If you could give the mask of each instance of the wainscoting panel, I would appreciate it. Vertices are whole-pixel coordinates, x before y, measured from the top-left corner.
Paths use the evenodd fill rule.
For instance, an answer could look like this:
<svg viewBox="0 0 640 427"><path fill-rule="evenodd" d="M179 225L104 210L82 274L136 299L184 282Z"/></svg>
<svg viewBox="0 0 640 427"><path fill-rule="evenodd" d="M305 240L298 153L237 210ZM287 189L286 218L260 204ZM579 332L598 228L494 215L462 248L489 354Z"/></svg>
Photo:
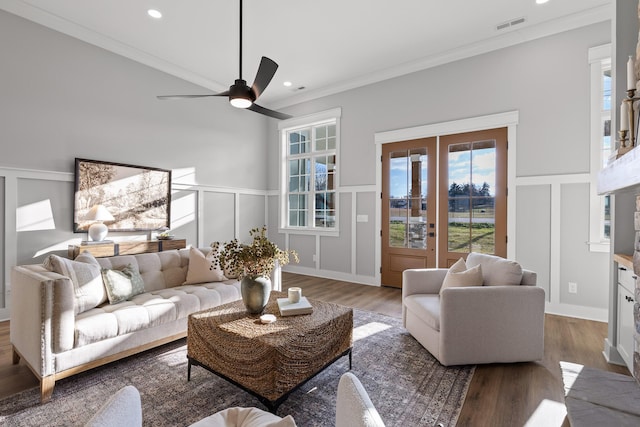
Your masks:
<svg viewBox="0 0 640 427"><path fill-rule="evenodd" d="M375 262L371 261L375 259L375 220L376 216L375 207L375 192L361 192L356 194L355 193L356 201L354 214L356 217L354 242L355 250L355 271L358 275L375 277Z"/></svg>
<svg viewBox="0 0 640 427"><path fill-rule="evenodd" d="M320 236L320 269L345 273L351 273L352 267L351 263L352 255L351 251L352 243L352 224L351 213L353 209L352 204L352 193L339 193L339 227L340 231L339 236Z"/></svg>
<svg viewBox="0 0 640 427"><path fill-rule="evenodd" d="M517 208L518 216L516 222L516 234L518 238L516 242L516 252L519 260L526 263L527 268L537 272L537 285L544 288L546 300L551 301L550 284L551 216L551 185L546 185L517 186Z"/></svg>
<svg viewBox="0 0 640 427"><path fill-rule="evenodd" d="M202 244L206 246L215 241L228 241L235 238L236 221L235 208L235 195L232 193L225 193L209 191L204 191L202 195L203 202L202 213L203 239Z"/></svg>
<svg viewBox="0 0 640 427"><path fill-rule="evenodd" d="M239 235L241 240L248 242L250 241L249 230L256 228L260 228L266 224L265 213L265 197L260 195L240 194L239 197Z"/></svg>
<svg viewBox="0 0 640 427"><path fill-rule="evenodd" d="M0 312L7 304L5 294L4 279L7 273L5 261L5 255L7 248L5 233L5 227L1 225L5 224L5 186L6 184L4 176L0 176Z"/></svg>
<svg viewBox="0 0 640 427"><path fill-rule="evenodd" d="M199 230L198 221L198 191L189 189L179 190L172 190L171 211L171 233L177 237L186 239L188 244L196 245L198 241L198 234Z"/></svg>

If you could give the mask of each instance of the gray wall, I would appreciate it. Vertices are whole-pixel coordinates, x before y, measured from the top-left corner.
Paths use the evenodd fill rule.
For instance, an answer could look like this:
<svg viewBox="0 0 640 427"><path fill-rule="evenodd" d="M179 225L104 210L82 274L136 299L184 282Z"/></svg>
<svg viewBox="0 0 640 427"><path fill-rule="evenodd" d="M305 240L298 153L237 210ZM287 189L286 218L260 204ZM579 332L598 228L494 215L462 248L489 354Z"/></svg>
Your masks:
<svg viewBox="0 0 640 427"><path fill-rule="evenodd" d="M0 142L3 151L0 160L0 219L5 226L0 228L3 244L0 250L1 294L0 319L6 318L9 304L4 302L5 291L10 288L8 268L16 264L39 262L49 253L66 254L67 245L87 238L85 234L72 233L72 210L74 158L77 157L172 169L174 189L172 211L173 233L194 245L205 246L214 241L236 237L236 231L261 226L266 222L265 206L267 173L266 156L268 119L252 112L234 109L223 99L160 101L155 97L162 94L205 93L209 91L164 73L2 11L0 11ZM55 228L17 232L14 221L16 209L48 200ZM113 239L145 238L147 233L109 233Z"/></svg>
<svg viewBox="0 0 640 427"><path fill-rule="evenodd" d="M519 114L517 129L516 189L523 198L533 197L540 202L533 210L527 200L518 200L515 221L517 233L515 237L517 258L527 267L538 271L541 285L547 290L550 311L605 320L607 306L606 289L607 253L590 253L586 243L589 239L589 202L584 193L588 186L588 179L576 187L561 187L567 176L588 176L590 159L589 88L588 48L611 42L611 29L609 21L510 47L289 107L287 112L299 117L341 106L340 191L355 193L355 201L341 210L342 220L352 221L353 208L369 216L369 223L355 223L340 232L347 243L355 239L357 267L350 271L351 276L368 283L374 280L376 260L372 247L376 230L371 226L376 223L375 202L359 203L363 195L376 191L376 155L374 137L376 133L518 110ZM329 259L320 259L320 269L313 274L339 277L344 271L344 260L351 259L352 244L332 245L325 251L325 238L320 238L320 255L329 254ZM278 189L278 168L269 170L269 189ZM579 294L566 294L567 281L578 281ZM558 206L551 203L560 190L569 199ZM563 232L561 236L552 236L552 225ZM278 144L273 125L272 144ZM277 153L272 153L271 161L277 165ZM532 222L540 227L539 231L528 227ZM365 226L368 234L360 232ZM346 237L342 233L356 233Z"/></svg>
<svg viewBox="0 0 640 427"><path fill-rule="evenodd" d="M174 233L189 240L190 244L207 245L213 241L244 236L250 228L267 223L272 231L278 226L278 152L268 149L278 144L276 123L251 112L234 110L219 99L161 102L154 99L157 94L202 93L202 88L0 11L0 46L2 81L0 104L0 125L3 150L0 167L5 186L0 214L6 226L4 262L6 266L32 259L81 236L72 234L69 210L72 191L73 158L81 157L174 169L174 205L182 221ZM340 189L341 234L337 237L271 234L277 244L299 250L303 272L367 283L375 282L376 182L374 133L518 110L516 176L532 180L517 182L518 193L540 198L540 222L548 237L522 232L525 221L533 217L519 202L516 215L516 254L525 267L537 269L550 296L557 295L555 310L567 314L586 313L586 317L606 309L607 299L597 300L601 292L600 273L608 269L606 254L589 254L588 264L578 262L584 251L571 251L588 240L588 227L582 226L589 213L583 185L563 186L562 176L589 172L589 80L587 48L610 42L610 24L602 23L433 68L287 108L287 112L299 116L341 106ZM31 203L50 197L56 229L18 234L11 226L17 203ZM566 280L579 281L578 298L561 293ZM575 215L583 218L554 237L555 224L567 225ZM552 201L560 192L570 200L557 205L547 202L546 187ZM60 177L43 176L30 170L60 173ZM569 270L580 263L582 270L577 278ZM367 215L368 222L355 222L356 215ZM538 251L548 238L552 248ZM562 262L555 264L554 255L562 256Z"/></svg>

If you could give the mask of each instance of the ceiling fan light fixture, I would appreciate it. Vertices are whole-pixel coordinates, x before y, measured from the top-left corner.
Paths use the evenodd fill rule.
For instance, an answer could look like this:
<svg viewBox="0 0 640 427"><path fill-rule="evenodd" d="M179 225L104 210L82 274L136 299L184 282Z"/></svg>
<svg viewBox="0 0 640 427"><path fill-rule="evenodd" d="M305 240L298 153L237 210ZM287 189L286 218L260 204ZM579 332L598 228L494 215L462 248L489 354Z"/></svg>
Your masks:
<svg viewBox="0 0 640 427"><path fill-rule="evenodd" d="M147 12L148 15L153 18L158 19L162 18L162 13L159 11L155 9L149 9Z"/></svg>
<svg viewBox="0 0 640 427"><path fill-rule="evenodd" d="M234 107L244 109L249 108L253 103L251 100L243 97L237 97L235 98L230 98L230 104Z"/></svg>
<svg viewBox="0 0 640 427"><path fill-rule="evenodd" d="M248 87L245 80L241 79L237 79L234 84L230 87L229 92L229 100L232 106L239 108L245 109L250 107L253 103L255 101L255 97L252 92L250 87Z"/></svg>

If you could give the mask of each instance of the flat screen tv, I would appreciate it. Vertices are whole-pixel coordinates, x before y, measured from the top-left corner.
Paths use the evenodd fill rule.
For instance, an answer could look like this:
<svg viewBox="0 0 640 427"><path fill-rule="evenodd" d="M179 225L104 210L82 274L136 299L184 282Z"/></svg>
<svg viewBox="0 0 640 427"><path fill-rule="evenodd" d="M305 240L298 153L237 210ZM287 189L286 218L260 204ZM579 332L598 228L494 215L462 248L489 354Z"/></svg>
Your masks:
<svg viewBox="0 0 640 427"><path fill-rule="evenodd" d="M95 205L103 205L115 219L104 223L110 231L146 231L162 229L168 229L170 225L171 183L171 171L157 168L75 158L75 188L73 218L75 232L86 232L93 222L84 219L88 211Z"/></svg>

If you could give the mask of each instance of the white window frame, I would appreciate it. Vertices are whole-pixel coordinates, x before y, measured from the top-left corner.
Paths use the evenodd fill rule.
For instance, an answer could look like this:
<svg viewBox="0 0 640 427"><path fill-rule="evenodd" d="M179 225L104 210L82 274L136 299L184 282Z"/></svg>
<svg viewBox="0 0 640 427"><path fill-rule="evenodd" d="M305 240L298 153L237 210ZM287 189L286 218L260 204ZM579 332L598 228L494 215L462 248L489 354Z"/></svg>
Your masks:
<svg viewBox="0 0 640 427"><path fill-rule="evenodd" d="M339 208L340 186L340 145L341 133L340 128L341 108L336 108L327 111L280 121L278 125L278 129L280 140L279 148L280 156L279 168L280 186L280 200L279 231L288 233L301 234L318 234L334 236L339 236ZM335 152L336 160L335 164L336 172L334 183L335 187L335 227L315 227L315 211L313 207L315 196L310 196L308 211L309 215L306 227L288 226L288 149L287 132L306 127L312 128L316 126L335 122L336 130L336 145ZM312 164L311 177L315 180L314 170ZM313 158L313 147L309 155Z"/></svg>
<svg viewBox="0 0 640 427"><path fill-rule="evenodd" d="M604 211L605 196L597 195L597 182L598 174L603 167L603 151L602 142L603 130L602 125L605 114L602 107L603 99L602 75L605 67L611 67L611 44L606 44L589 49L588 55L590 68L590 173L590 226L589 247L591 252L610 252L610 239L604 235L604 228L605 222ZM614 136L612 127L611 142L614 146ZM612 114L609 112L609 120Z"/></svg>

